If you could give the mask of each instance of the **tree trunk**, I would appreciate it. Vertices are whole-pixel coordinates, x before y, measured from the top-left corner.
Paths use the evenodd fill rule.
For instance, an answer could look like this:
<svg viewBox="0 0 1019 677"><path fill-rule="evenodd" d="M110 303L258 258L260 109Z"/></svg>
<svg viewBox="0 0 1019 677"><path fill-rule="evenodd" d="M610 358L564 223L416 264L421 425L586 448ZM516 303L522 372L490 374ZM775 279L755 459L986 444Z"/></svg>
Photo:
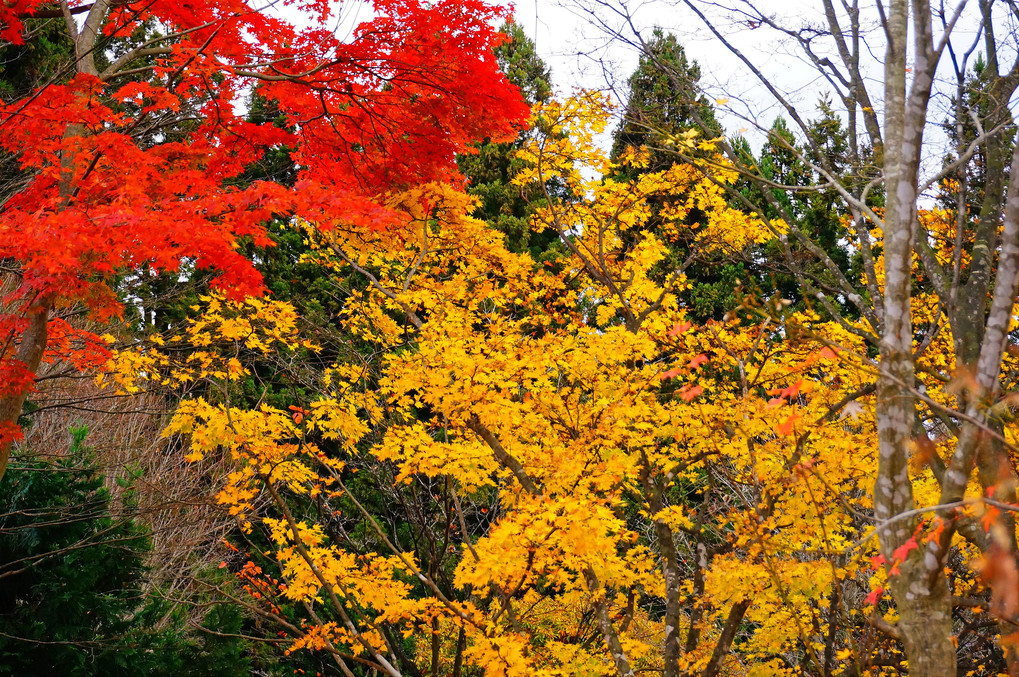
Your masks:
<svg viewBox="0 0 1019 677"><path fill-rule="evenodd" d="M873 498L882 553L889 562L895 561L895 552L915 536L916 519L898 519L890 524L885 522L915 508L908 468L915 414L913 349L911 317L911 277L916 218L917 178L929 83L934 67L924 43L923 21L917 21L914 78L908 97L906 86L906 60L909 13L909 0L892 0L887 16L888 45L885 63L885 152L883 160L887 198L884 225L885 264L884 317L880 348L881 364L878 385L877 419L879 438L879 467ZM900 616L898 625L907 655L911 677L943 677L956 674L955 648L952 637L951 596L935 544L935 551L914 548L899 566L899 573L888 578Z"/></svg>
<svg viewBox="0 0 1019 677"><path fill-rule="evenodd" d="M47 330L49 311L48 302L41 302L28 309L29 325L22 335L16 358L31 372L35 373L39 366L47 344ZM0 429L14 430L28 394L27 390L0 397ZM13 440L9 434L4 434L0 442L0 480L2 480L7 468Z"/></svg>

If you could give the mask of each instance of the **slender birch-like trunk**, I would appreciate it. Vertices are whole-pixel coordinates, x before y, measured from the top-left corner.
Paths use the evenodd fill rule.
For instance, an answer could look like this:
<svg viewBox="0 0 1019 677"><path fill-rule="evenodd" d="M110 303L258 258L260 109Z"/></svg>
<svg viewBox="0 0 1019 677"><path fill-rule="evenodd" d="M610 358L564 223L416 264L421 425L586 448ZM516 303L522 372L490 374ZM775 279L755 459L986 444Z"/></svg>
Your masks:
<svg viewBox="0 0 1019 677"><path fill-rule="evenodd" d="M892 0L887 13L886 33L888 40L885 63L884 177L887 194L884 222L885 276L883 324L880 339L880 371L877 395L877 421L879 437L879 469L873 496L882 553L890 563L899 548L914 538L917 520L897 518L915 507L908 468L917 406L914 395L913 331L911 319L912 259L917 218L917 186L923 128L926 123L926 105L936 64L929 59L929 11L914 3L915 62L912 86L907 90L907 42L909 33L910 5L909 0ZM889 576L889 584L900 615L898 626L907 655L910 675L917 677L942 677L956 674L955 647L953 641L951 595L935 541L928 546L910 550L897 575Z"/></svg>

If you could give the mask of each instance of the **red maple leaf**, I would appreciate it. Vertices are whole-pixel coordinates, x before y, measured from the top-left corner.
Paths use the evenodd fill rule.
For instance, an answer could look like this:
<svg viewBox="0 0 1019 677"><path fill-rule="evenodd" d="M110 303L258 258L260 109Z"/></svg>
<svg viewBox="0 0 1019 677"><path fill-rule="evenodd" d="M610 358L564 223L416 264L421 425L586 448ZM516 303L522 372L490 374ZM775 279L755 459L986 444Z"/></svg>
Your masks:
<svg viewBox="0 0 1019 677"><path fill-rule="evenodd" d="M776 433L781 436L787 436L792 434L795 424L801 417L799 413L793 412L786 420L775 427Z"/></svg>
<svg viewBox="0 0 1019 677"><path fill-rule="evenodd" d="M709 358L703 354L699 354L692 359L688 364L689 368L693 369L697 369L701 365L709 361Z"/></svg>
<svg viewBox="0 0 1019 677"><path fill-rule="evenodd" d="M703 392L703 388L698 385L692 385L688 384L679 390L680 397L687 402L691 402L692 400Z"/></svg>

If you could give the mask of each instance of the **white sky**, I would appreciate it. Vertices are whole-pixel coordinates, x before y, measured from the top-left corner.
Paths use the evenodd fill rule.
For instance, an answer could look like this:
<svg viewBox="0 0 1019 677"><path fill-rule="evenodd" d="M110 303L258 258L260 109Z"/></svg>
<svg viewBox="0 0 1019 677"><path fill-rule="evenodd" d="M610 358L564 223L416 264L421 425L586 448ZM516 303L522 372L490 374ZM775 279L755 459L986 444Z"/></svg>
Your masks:
<svg viewBox="0 0 1019 677"><path fill-rule="evenodd" d="M790 118L750 70L709 32L699 18L678 0L516 0L516 18L536 44L539 53L551 67L557 92L566 93L579 86L597 88L614 87L619 97L625 96L625 81L638 62L638 51L622 41L608 39L608 28L632 39L634 33L617 10L627 6L635 28L647 37L656 26L676 34L688 57L696 60L702 69L701 84L709 98L728 101L715 112L728 134L742 133L757 149L767 136L753 128L769 128L778 115ZM736 22L717 13L712 18L730 42L743 52L777 87L806 121L816 117L818 99L825 93L835 94L834 88L819 75L792 39L744 20ZM876 110L881 111L884 36L877 22L876 0L861 2L861 25L870 27L872 44L865 46L863 73ZM755 0L752 4L784 26L797 29L812 25L827 29L820 0ZM948 118L955 89L955 78L947 50L941 61L928 121L939 124ZM1006 71L1016 57L1018 22L998 2L995 19L1000 64ZM954 47L961 56L974 42L979 13L977 0L946 0L949 13L962 1L965 9L952 34ZM939 168L947 137L940 129L929 127L925 139L930 170ZM834 63L839 63L836 53L826 54L824 40L817 40L818 56L831 56ZM592 7L603 26L592 25ZM935 19L935 41L941 35L940 24ZM970 58L970 67L983 46L982 42ZM722 4L739 6L741 0L731 0ZM842 104L835 98L834 107L837 112ZM1012 101L1013 113L1019 108L1016 100Z"/></svg>
<svg viewBox="0 0 1019 677"><path fill-rule="evenodd" d="M551 67L556 88L559 93L567 93L577 87L603 88L613 87L620 96L625 95L625 80L637 65L639 55L635 48L620 41L608 39L605 28L593 25L587 7L601 5L600 15L606 26L632 39L633 32L612 8L619 7L620 0L517 0L516 18L536 44L539 53ZM743 116L757 120L767 128L781 111L744 65L708 32L697 17L676 2L650 0L632 1L628 4L635 26L647 37L655 26L676 34L689 57L697 61L702 71L702 85L711 99L728 99L728 111L719 116L730 133L753 126ZM830 88L802 59L792 46L777 44L773 33L745 25L729 26L726 36L773 77L806 117L813 117L819 96ZM808 0L761 0L757 3L765 12L798 24L805 17L817 14L819 2Z"/></svg>
<svg viewBox="0 0 1019 677"><path fill-rule="evenodd" d="M667 0L515 0L515 19L535 42L539 54L552 69L555 91L565 95L578 88L614 89L619 96L625 96L625 81L638 63L638 49L610 38L604 29L592 24L590 14L583 8L602 5L601 15L609 26L633 37L611 9L624 3L632 11L637 27L647 35L655 25L676 33L690 57L698 61L704 75L702 81L713 98L729 98L734 108L739 101L751 101L760 89L752 77L733 77L746 69L730 53L717 43L688 11ZM357 24L372 17L371 7L363 0L342 0L337 3L336 34L347 38ZM793 83L794 88L801 89L811 112L820 90L811 71L790 56L784 73L800 73L800 81ZM772 36L742 27L736 35L738 42L755 58L766 53L771 59L774 48ZM810 14L810 7L816 7L816 0L760 0L759 5L767 11L792 17ZM777 111L765 97L757 96L756 106L766 118L769 126ZM728 126L734 131L747 125L734 116ZM306 24L289 8L283 12L289 18Z"/></svg>

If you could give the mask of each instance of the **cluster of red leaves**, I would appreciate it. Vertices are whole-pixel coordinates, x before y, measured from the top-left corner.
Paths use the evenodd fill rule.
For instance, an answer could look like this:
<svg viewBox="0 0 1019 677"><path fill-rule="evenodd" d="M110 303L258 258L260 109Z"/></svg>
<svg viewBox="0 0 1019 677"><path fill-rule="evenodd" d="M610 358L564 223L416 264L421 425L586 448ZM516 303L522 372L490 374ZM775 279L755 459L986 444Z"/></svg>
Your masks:
<svg viewBox="0 0 1019 677"><path fill-rule="evenodd" d="M104 26L109 35L127 35L138 23L155 19L179 35L168 54L160 55L151 80L114 86L94 76L78 75L65 85L54 85L0 108L0 145L35 175L31 184L6 205L0 219L0 255L20 260L26 272L26 291L59 288L62 295L86 299L90 285L124 268L144 263L158 269L175 269L183 257L222 271L221 285L239 294L259 291L260 280L232 246L241 235L267 245L260 225L274 213L294 213L334 221L379 223L384 216L374 199L386 189L452 176L454 154L479 137L507 137L528 113L521 99L498 72L491 49L500 38L490 27L499 12L482 2L457 0L430 4L409 0L377 0L377 18L360 26L349 43L322 29L302 30L235 0L165 1L117 5ZM299 189L292 192L262 181L240 189L232 182L269 148L287 147L300 168ZM234 105L254 81L261 96L275 103L288 126L247 123ZM162 126L185 109L202 120L188 135L172 142L156 142ZM329 13L326 1L302 4L319 15Z"/></svg>
<svg viewBox="0 0 1019 677"><path fill-rule="evenodd" d="M16 45L24 43L22 18L33 14L44 4L44 0L4 0L0 5L0 40Z"/></svg>
<svg viewBox="0 0 1019 677"><path fill-rule="evenodd" d="M75 327L60 318L50 320L48 330L48 343L44 360L50 362L61 361L67 363L80 371L88 371L98 369L106 364L111 354L106 341L92 333Z"/></svg>
<svg viewBox="0 0 1019 677"><path fill-rule="evenodd" d="M261 292L261 278L236 248L239 237L269 246L262 224L274 215L297 214L321 223L383 227L394 219L379 199L385 192L426 181L455 178L454 154L480 138L509 139L530 113L519 94L499 73L492 49L502 38L491 26L506 11L477 0L375 0L374 19L359 26L348 41L323 28L301 29L242 0L150 0L115 4L104 21L97 46L110 37L128 39L140 25L157 25L174 38L146 45L155 64L138 80L126 82L114 73L78 74L63 84L52 84L20 100L0 104L0 148L17 157L30 180L0 211L0 257L18 262L23 284L5 303L43 299L86 303L100 319L121 310L109 283L121 272L140 266L158 270L177 270L185 260L220 272L216 283L234 297ZM287 148L299 168L297 187L240 180L248 167L272 148ZM0 3L1 40L23 42L20 19L40 9L38 0ZM248 122L237 105L252 88L280 112L285 124ZM324 21L331 11L328 0L287 1Z"/></svg>
<svg viewBox="0 0 1019 677"><path fill-rule="evenodd" d="M263 572L262 568L249 559L235 575L242 583L242 589L255 600L265 600L268 604L269 610L274 614L281 616L283 611L273 600L286 592L287 586L281 581ZM224 568L228 565L223 561L219 568Z"/></svg>

